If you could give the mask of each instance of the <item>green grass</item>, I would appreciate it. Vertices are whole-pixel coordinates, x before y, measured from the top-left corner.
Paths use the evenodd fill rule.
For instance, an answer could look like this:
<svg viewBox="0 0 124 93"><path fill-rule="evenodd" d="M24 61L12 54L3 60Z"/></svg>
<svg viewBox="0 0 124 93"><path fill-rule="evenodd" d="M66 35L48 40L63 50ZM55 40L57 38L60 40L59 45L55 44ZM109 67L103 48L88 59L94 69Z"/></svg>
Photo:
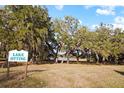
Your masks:
<svg viewBox="0 0 124 93"><path fill-rule="evenodd" d="M42 65L30 65L28 68L28 76L25 80L24 77L24 72L25 66L12 67L10 73L11 73L9 81L4 78L1 77L5 77L6 73L5 74L6 70L5 68L1 69L0 70L0 87L31 87L38 88L36 87L45 88L84 88L86 87L91 88L124 88L124 66L108 65L91 65L73 64L46 64Z"/></svg>

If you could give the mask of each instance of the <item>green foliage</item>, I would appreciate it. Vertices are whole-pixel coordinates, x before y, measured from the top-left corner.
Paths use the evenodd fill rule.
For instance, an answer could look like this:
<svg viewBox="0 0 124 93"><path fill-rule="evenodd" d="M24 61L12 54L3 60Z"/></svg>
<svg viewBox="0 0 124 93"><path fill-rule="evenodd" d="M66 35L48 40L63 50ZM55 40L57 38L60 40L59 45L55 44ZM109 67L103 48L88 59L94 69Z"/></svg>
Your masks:
<svg viewBox="0 0 124 93"><path fill-rule="evenodd" d="M51 37L47 34L50 33L50 24L51 24L47 9L45 7L39 6L19 6L13 5L15 6L5 6L5 8L6 9L2 10L6 12L1 15L2 22L1 20L2 24L0 25L2 29L0 29L0 34L1 42L5 44L6 50L7 51L14 49L24 49L29 50L30 54L31 55L33 60L36 61L36 58L33 57L37 56L41 56L40 59L40 60L44 60L43 59L44 54L49 52L47 51L49 50L45 50L46 45L45 44L46 40L47 42L48 36L49 38ZM46 59L47 55L46 56L44 59ZM45 53L43 53L44 51Z"/></svg>
<svg viewBox="0 0 124 93"><path fill-rule="evenodd" d="M120 31L122 30L118 28L114 30L113 31L112 27L107 27L106 24L101 23L99 27L97 27L95 31L90 31L88 27L84 26L81 26L78 20L78 19L75 18L71 16L65 16L64 19L58 19L50 20L51 18L49 17L47 9L43 6L26 6L22 5L22 6L13 5L11 6L5 6L2 11L0 11L0 48L1 54L3 50L4 51L8 52L9 50L18 49L24 49L29 51L30 58L32 58L34 63L38 61L36 60L46 60L48 55L49 55L49 51L52 51L54 54L54 49L65 51L66 51L71 48L78 48L82 49L87 48L91 49L97 53L100 54L106 59L111 55L115 56L117 58L120 53L124 53L124 32Z"/></svg>
<svg viewBox="0 0 124 93"><path fill-rule="evenodd" d="M69 47L74 47L75 46L74 43L74 35L79 28L79 23L78 19L75 18L71 16L65 16L64 19L57 19L53 20L53 25L55 32L55 37L57 41L62 43L63 46L62 49L66 49L64 50L71 48Z"/></svg>

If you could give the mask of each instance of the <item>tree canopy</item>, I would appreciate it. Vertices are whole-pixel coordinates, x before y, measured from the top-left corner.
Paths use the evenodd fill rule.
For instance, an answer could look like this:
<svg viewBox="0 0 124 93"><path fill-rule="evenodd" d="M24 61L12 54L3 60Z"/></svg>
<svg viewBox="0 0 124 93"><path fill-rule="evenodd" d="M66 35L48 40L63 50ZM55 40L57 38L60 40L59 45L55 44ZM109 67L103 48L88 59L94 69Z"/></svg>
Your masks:
<svg viewBox="0 0 124 93"><path fill-rule="evenodd" d="M105 24L101 23L100 26L96 27L95 31L90 31L90 28L80 24L79 20L77 18L70 16L65 16L64 19L60 19L56 18L54 19L50 17L49 16L47 8L44 6L28 6L20 5L22 6L15 5L11 5L13 6L5 6L0 12L0 47L1 55L3 52L7 52L10 50L16 49L21 50L19 49L24 49L29 51L29 59L32 59L34 63L40 62L43 60L47 60L50 56L51 55L55 57L59 51L66 51L70 49L71 48L86 49L84 48L90 49L95 52L101 55L104 60L109 60L110 56L115 58L115 63L119 59L120 55L124 54L124 31L121 31L123 30L119 28L113 29L111 25L109 27Z"/></svg>

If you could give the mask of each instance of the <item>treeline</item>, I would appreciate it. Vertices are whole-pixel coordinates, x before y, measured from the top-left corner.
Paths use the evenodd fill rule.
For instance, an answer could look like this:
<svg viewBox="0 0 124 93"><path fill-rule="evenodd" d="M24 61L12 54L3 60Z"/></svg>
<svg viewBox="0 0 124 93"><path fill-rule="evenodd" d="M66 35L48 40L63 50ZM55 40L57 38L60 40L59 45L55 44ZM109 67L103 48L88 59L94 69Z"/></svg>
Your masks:
<svg viewBox="0 0 124 93"><path fill-rule="evenodd" d="M95 31L89 31L91 30L87 27L80 24L79 20L73 17L69 16L65 16L64 19L57 19L59 18L54 19L50 17L49 16L47 8L44 6L18 6L14 5L12 6L6 6L2 9L0 11L0 56L3 57L7 57L8 51L10 50L17 49L19 50L24 49L29 51L29 61L30 59L35 63L42 63L43 60L48 60L52 57L55 61L56 60L60 51L66 51L78 49L78 50L82 50L87 49L92 50L96 55L97 53L97 57L102 58L102 60L97 60L98 62L103 61L115 63L117 64L124 61L124 32L123 30L119 28L113 29L112 26L108 26L108 24L104 24L102 23L97 27L96 27Z"/></svg>

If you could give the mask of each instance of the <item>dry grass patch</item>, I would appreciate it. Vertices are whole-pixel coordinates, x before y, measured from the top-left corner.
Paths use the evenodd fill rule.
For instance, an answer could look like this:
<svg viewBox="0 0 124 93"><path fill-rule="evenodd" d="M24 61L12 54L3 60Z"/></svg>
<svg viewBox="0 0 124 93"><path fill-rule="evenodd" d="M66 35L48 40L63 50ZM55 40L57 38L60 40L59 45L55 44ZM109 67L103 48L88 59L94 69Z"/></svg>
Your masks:
<svg viewBox="0 0 124 93"><path fill-rule="evenodd" d="M1 83L1 80L0 83L0 87L6 85L5 87L8 87L10 84L12 88L13 87L40 87L57 88L75 88L90 87L103 88L119 87L124 88L124 66L106 65L91 65L73 64L46 64L42 65L30 65L28 68L28 76L27 80L21 80L20 78L19 82L21 82L21 85L18 85L18 83L11 84L11 80L7 81ZM15 67L11 68L11 71L18 73L19 72L24 72L25 67L23 66L18 66L20 67ZM5 69L1 69L3 70L0 70L0 78L2 74L5 74ZM14 78L15 82L16 80L19 76L18 74L16 78ZM19 74L22 76L23 76L23 73ZM19 86L14 86L17 85ZM8 86L7 85L8 83Z"/></svg>

